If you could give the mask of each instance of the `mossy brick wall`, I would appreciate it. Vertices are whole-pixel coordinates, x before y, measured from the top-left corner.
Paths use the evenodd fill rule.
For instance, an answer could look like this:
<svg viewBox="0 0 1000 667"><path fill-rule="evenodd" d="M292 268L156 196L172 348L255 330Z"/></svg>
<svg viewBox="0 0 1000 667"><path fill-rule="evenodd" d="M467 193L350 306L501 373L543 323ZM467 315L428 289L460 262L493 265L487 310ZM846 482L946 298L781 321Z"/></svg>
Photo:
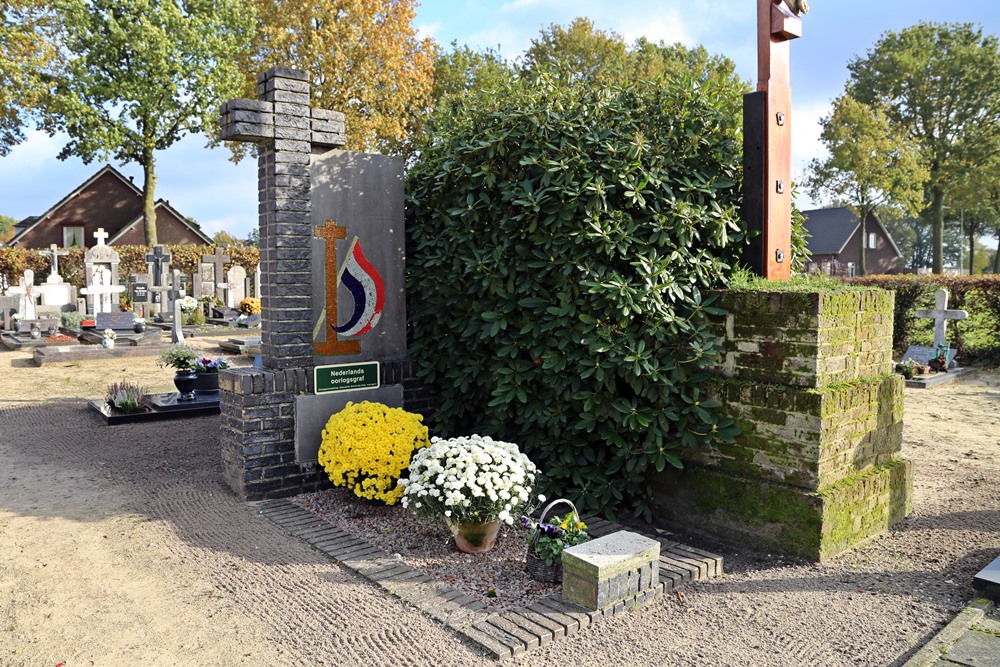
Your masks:
<svg viewBox="0 0 1000 667"><path fill-rule="evenodd" d="M728 540L734 540L758 549L791 554L822 561L876 537L904 518L911 511L912 471L910 462L901 458L894 459L826 489L822 493L806 492L801 488L748 477L741 477L696 464L687 465L684 470L669 470L658 480L667 501L663 519Z"/></svg>
<svg viewBox="0 0 1000 667"><path fill-rule="evenodd" d="M892 339L893 293L880 291L856 291L852 292L799 292L777 293L755 292L719 292L718 306L731 312L725 319L725 353L724 372L729 377L772 384L808 387L819 387L869 376L885 375L892 371L891 347Z"/></svg>
<svg viewBox="0 0 1000 667"><path fill-rule="evenodd" d="M904 381L891 373L893 293L875 292L720 293L719 304L730 312L718 325L723 333L727 361L711 389L743 432L734 443L689 456L685 471L666 473L656 481L666 503L665 520L770 549L818 559L828 558L883 531L908 513L912 494L911 467L901 456Z"/></svg>
<svg viewBox="0 0 1000 667"><path fill-rule="evenodd" d="M712 393L724 403L727 415L735 420L742 433L733 443L692 455L692 460L735 474L766 479L815 491L868 468L883 464L902 448L903 381L895 375L833 385L820 390L731 380L714 382Z"/></svg>

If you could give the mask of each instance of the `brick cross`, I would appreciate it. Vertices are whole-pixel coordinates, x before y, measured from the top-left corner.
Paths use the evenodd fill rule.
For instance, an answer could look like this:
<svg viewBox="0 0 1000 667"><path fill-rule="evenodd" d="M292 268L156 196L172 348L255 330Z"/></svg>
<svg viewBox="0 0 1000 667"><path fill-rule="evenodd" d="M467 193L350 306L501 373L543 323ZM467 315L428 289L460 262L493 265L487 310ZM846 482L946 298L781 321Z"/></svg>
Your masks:
<svg viewBox="0 0 1000 667"><path fill-rule="evenodd" d="M343 113L309 107L310 101L310 84L304 71L276 66L258 76L258 94L262 100L235 99L225 103L220 107L221 138L225 140L258 143L274 142L277 150L287 148L298 150L294 145L286 146L286 142L308 142L310 148L341 148L345 142L345 118Z"/></svg>

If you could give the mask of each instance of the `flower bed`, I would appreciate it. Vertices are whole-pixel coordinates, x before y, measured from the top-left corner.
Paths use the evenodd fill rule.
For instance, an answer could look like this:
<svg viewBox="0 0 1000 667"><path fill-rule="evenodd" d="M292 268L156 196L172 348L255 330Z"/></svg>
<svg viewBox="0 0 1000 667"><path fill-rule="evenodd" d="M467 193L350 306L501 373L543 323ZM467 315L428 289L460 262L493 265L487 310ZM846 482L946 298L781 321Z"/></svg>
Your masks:
<svg viewBox="0 0 1000 667"><path fill-rule="evenodd" d="M525 553L524 530L517 528L504 526L494 548L489 552L473 555L458 552L451 540L451 535L443 523L423 520L398 505L388 506L359 499L346 489L334 489L294 497L292 502L315 513L358 538L366 540L390 554L398 554L404 562L488 605L491 611L504 611L524 606L560 590L562 585L540 583L531 579L525 570Z"/></svg>

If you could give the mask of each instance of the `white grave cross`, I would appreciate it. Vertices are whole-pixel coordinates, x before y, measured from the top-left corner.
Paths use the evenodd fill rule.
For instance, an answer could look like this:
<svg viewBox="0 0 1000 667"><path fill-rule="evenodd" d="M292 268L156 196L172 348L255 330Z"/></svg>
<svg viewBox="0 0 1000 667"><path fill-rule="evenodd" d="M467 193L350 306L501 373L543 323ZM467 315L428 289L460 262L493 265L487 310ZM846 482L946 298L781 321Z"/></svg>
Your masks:
<svg viewBox="0 0 1000 667"><path fill-rule="evenodd" d="M125 291L125 287L121 285L112 285L112 271L105 267L95 267L93 274L93 284L81 289L81 293L93 296L94 314L116 312L117 304L113 302L112 296Z"/></svg>
<svg viewBox="0 0 1000 667"><path fill-rule="evenodd" d="M948 292L944 289L938 289L935 295L935 309L918 309L915 313L916 317L934 319L935 323L934 343L935 347L942 345L947 347L946 328L947 320L965 320L968 316L968 312L964 310L947 310L948 296Z"/></svg>

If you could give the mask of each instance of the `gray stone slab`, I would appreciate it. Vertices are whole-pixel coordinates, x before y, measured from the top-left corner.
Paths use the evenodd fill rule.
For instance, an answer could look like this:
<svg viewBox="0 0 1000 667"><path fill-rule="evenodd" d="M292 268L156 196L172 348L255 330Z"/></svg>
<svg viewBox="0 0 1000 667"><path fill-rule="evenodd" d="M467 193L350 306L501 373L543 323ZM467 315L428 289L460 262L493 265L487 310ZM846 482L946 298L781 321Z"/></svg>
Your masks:
<svg viewBox="0 0 1000 667"><path fill-rule="evenodd" d="M360 352L335 356L317 356L317 364L325 364L369 360L392 360L406 358L405 257L405 237L403 223L403 173L401 160L382 156L336 150L312 157L312 222L315 228L330 221L346 230L344 239L336 241L336 275L327 275L327 242L321 238L313 238L313 323L314 343L330 342L334 336L339 340L360 342ZM351 322L359 311L344 268L355 239L384 286L384 303L382 312L370 330L352 335L334 332L329 323L333 319L340 328ZM327 313L326 289L337 289L336 318Z"/></svg>
<svg viewBox="0 0 1000 667"><path fill-rule="evenodd" d="M942 658L950 663L974 667L995 666L1000 665L1000 637L995 636L975 631L971 631L964 634L950 649Z"/></svg>
<svg viewBox="0 0 1000 667"><path fill-rule="evenodd" d="M403 389L401 385L391 385L378 388L319 395L304 395L295 397L295 443L296 461L300 463L311 463L316 462L324 428L330 417L343 409L349 401L357 403L365 400L382 403L391 407L403 407Z"/></svg>

